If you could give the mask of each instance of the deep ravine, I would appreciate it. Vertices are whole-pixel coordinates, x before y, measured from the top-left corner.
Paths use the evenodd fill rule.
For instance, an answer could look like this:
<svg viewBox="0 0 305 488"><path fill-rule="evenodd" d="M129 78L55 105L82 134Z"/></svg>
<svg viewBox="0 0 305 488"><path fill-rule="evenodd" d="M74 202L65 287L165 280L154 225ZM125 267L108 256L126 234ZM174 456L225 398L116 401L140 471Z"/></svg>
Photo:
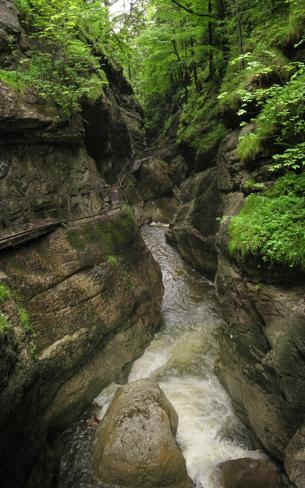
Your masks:
<svg viewBox="0 0 305 488"><path fill-rule="evenodd" d="M215 334L222 321L215 296L213 285L184 263L176 251L165 242L165 229L160 226L144 226L143 235L146 243L161 266L165 291L162 308L162 327L141 358L135 361L129 376L129 382L142 378L149 377L156 379L174 406L179 416L178 439L186 459L188 471L197 488L219 488L215 467L224 460L246 457L260 458L265 456L262 452L253 448L247 431L234 415L230 400L213 372L214 365L219 353ZM83 427L75 428L73 436L67 441L67 449L61 464L60 488L76 487L89 488L98 487L86 473L90 459L90 443ZM97 416L102 418L118 385L113 384L101 392L96 401L100 407Z"/></svg>

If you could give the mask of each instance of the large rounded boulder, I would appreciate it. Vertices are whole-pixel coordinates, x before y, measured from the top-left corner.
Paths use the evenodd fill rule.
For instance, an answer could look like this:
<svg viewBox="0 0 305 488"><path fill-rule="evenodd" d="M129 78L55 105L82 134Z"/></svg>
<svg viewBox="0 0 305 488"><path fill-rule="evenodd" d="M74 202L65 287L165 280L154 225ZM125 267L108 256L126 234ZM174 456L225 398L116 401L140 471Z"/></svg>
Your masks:
<svg viewBox="0 0 305 488"><path fill-rule="evenodd" d="M230 460L220 464L219 468L221 475L221 488L279 488L283 487L280 474L276 466L270 460L262 459L241 458L239 459Z"/></svg>
<svg viewBox="0 0 305 488"><path fill-rule="evenodd" d="M149 380L140 380L119 388L97 432L97 437L93 455L93 467L95 475L104 483L113 487L152 488L166 487L171 488L189 488L193 485L187 475L184 459L175 439L178 422L178 417L173 407L157 384Z"/></svg>

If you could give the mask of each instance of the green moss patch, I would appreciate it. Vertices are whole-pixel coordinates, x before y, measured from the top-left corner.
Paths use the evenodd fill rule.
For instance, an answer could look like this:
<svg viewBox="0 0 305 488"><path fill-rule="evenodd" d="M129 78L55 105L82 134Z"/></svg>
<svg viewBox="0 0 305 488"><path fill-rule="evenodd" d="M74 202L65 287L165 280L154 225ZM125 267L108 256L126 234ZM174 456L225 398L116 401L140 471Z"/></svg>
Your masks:
<svg viewBox="0 0 305 488"><path fill-rule="evenodd" d="M11 295L10 291L8 287L1 283L0 284L0 303L3 303L9 299Z"/></svg>
<svg viewBox="0 0 305 488"><path fill-rule="evenodd" d="M71 245L75 250L80 251L84 251L86 247L86 243L82 236L78 230L69 230L68 233L68 239Z"/></svg>
<svg viewBox="0 0 305 488"><path fill-rule="evenodd" d="M278 179L272 189L262 194L250 194L238 216L233 217L229 227L229 250L231 254L243 257L249 255L258 256L267 263L282 264L287 265L292 268L300 268L305 271L305 173L297 174L288 174Z"/></svg>
<svg viewBox="0 0 305 488"><path fill-rule="evenodd" d="M27 333L34 334L34 331L30 323L29 316L27 312L22 306L18 305L17 305L19 317L19 320L23 328Z"/></svg>
<svg viewBox="0 0 305 488"><path fill-rule="evenodd" d="M87 223L77 230L68 230L68 238L71 245L79 252L83 252L93 245L98 245L103 251L104 255L114 255L130 245L134 241L136 230L136 225L130 212L126 211L123 211L119 214L108 218L108 219L92 221Z"/></svg>
<svg viewBox="0 0 305 488"><path fill-rule="evenodd" d="M225 129L223 125L219 120L218 108L215 102L215 90L211 92L211 87L208 86L206 90L200 95L192 87L188 100L185 104L179 120L178 137L178 141L188 143L192 148L196 150L198 154L207 153L217 147L222 139L225 135Z"/></svg>
<svg viewBox="0 0 305 488"><path fill-rule="evenodd" d="M9 320L5 314L0 311L0 333L2 333L4 332L11 327L11 324Z"/></svg>

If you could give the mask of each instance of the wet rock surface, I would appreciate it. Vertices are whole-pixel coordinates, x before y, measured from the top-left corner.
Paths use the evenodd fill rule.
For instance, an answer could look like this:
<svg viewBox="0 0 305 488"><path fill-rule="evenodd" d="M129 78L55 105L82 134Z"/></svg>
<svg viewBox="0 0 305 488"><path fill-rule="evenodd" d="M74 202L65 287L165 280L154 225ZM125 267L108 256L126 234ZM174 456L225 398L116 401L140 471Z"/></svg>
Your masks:
<svg viewBox="0 0 305 488"><path fill-rule="evenodd" d="M251 167L241 166L234 151L237 139L235 132L225 140L219 153L218 168L219 187L222 192L223 210L224 214L217 237L218 263L216 282L218 296L226 322L219 336L222 352L218 367L218 375L229 392L237 411L269 452L278 459L283 459L286 446L303 420L304 388L304 334L305 316L304 287L301 279L278 266L267 266L262 262L253 258L245 259L241 258L233 259L228 252L228 226L231 216L238 214L246 196L243 192L243 181L259 174L264 178L264 165L269 162L263 159L255 162Z"/></svg>
<svg viewBox="0 0 305 488"><path fill-rule="evenodd" d="M176 443L175 436L177 431L178 419L176 412L158 385L150 380L140 380L119 388L102 422L97 431L97 440L94 448L93 461L93 466L96 476L109 486L124 486L149 488L153 487L190 488L192 484L187 475L184 458Z"/></svg>
<svg viewBox="0 0 305 488"><path fill-rule="evenodd" d="M259 154L257 160L249 164L241 163L235 151L239 136L254 129L248 124L242 132L235 130L228 134L220 146L216 166L196 175L192 175L180 188L180 207L170 227L168 237L184 258L202 271L211 275L216 271L215 280L219 302L222 308L225 324L220 328L219 337L221 353L217 366L218 376L230 395L236 411L268 451L277 459L284 460L286 449L291 453L293 436L303 424L304 386L304 362L305 350L304 329L305 323L304 274L279 266L268 266L261 259L240 257L233 258L228 252L228 226L232 216L237 215L249 192L246 182L256 180L267 189L272 183L268 166L270 160L267 154ZM297 479L299 467L289 453L289 463L292 479Z"/></svg>
<svg viewBox="0 0 305 488"><path fill-rule="evenodd" d="M288 474L290 480L299 488L303 487L305 484L305 453L304 449L305 441L305 428L303 424L297 431L290 441L285 451L285 468Z"/></svg>
<svg viewBox="0 0 305 488"><path fill-rule="evenodd" d="M267 460L258 460L246 458L238 459L227 461L219 465L220 477L223 488L283 488L283 486L279 472L276 466L271 462Z"/></svg>
<svg viewBox="0 0 305 488"><path fill-rule="evenodd" d="M83 418L64 432L58 440L57 445L58 452L61 457L60 465L58 471L58 488L104 488L104 484L93 475L92 464L92 459L94 442L98 425L95 419L91 416L91 412L87 412Z"/></svg>
<svg viewBox="0 0 305 488"><path fill-rule="evenodd" d="M181 203L175 217L170 226L168 236L169 242L176 246L183 257L193 266L210 277L214 277L217 267L217 254L215 236L219 226L219 218L222 208L220 196L217 186L217 182L215 168L211 168L190 178L179 188L179 198Z"/></svg>
<svg viewBox="0 0 305 488"><path fill-rule="evenodd" d="M182 155L178 145L166 137L161 138L154 145L149 147L138 157L134 159L129 172L121 181L121 190L124 197L133 207L135 211L137 220L141 225L152 221L167 223L171 222L179 206L179 193L178 186L185 180L188 169L186 161Z"/></svg>
<svg viewBox="0 0 305 488"><path fill-rule="evenodd" d="M49 431L57 432L67 427L86 407L105 385L119 378L130 362L139 356L152 337L158 325L162 292L161 278L159 268L145 246L132 219L122 211L98 221L94 220L74 227L60 229L34 242L2 254L1 264L8 278L7 282L11 290L17 290L29 314L33 351L33 355L25 356L27 335L19 336L16 326L1 344L1 367L7 374L0 396L2 439L6 440L1 446L1 457L7 461L1 466L10 472L3 475L11 487L21 482L24 475L20 461L18 470L14 467L19 456L12 456L27 450L21 457L27 468L36 457ZM1 304L1 311L5 313L5 304Z"/></svg>
<svg viewBox="0 0 305 488"><path fill-rule="evenodd" d="M48 486L49 481L43 471L36 477L32 473L32 467L48 456L45 447L84 410L103 386L116 379L126 376L130 362L140 355L158 327L161 299L163 291L160 270L145 246L129 210L123 210L118 189L111 186L130 165L131 160L144 145L142 112L133 97L132 90L120 71L105 60L104 64L109 83L104 95L93 103L83 101L82 112L67 120L52 103L42 100L29 89L22 94L0 81L0 200L5 203L0 210L1 253L0 260L0 280L11 292L9 300L0 298L1 319L9 321L10 326L0 333L2 379L0 383L1 428L0 453L2 461L0 470L2 486L12 488L23 486ZM27 51L31 42L19 25L18 14L11 1L3 1L0 7L0 60L3 66L14 67L8 39L13 39L13 46L19 57L32 55ZM46 223L54 223L47 233L33 232ZM21 307L29 314L29 322L20 323L20 313ZM14 240L13 235L28 233L26 240Z"/></svg>
<svg viewBox="0 0 305 488"><path fill-rule="evenodd" d="M2 0L0 7L0 58L1 64L5 66L8 63L10 51L11 51L12 39L20 37L21 32L21 28L19 23L18 14L15 4L12 0Z"/></svg>

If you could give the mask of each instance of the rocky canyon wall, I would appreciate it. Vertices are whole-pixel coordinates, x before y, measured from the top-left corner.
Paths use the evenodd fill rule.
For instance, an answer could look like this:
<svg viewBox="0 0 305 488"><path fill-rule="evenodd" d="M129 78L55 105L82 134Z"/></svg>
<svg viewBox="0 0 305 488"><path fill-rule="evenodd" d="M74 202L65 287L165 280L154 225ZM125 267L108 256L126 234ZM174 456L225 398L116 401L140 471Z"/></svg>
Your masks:
<svg viewBox="0 0 305 488"><path fill-rule="evenodd" d="M123 381L130 363L141 354L158 326L163 289L160 270L143 242L130 210L120 200L117 187L111 186L144 145L143 123L140 110L133 98L132 90L119 71L109 64L105 69L109 82L104 95L95 102L84 101L81 113L64 120L53 105L40 100L30 89L21 94L5 83L0 81L0 251L0 372L0 429L1 483L3 487L47 486L46 474L32 469L47 456L45 446L86 408L103 387L112 381ZM12 1L4 1L0 7L0 54L2 66L10 63L9 43L14 37L21 54L29 48Z"/></svg>
<svg viewBox="0 0 305 488"><path fill-rule="evenodd" d="M284 462L290 479L300 487L304 485L304 465L301 453L304 448L304 429L305 331L304 273L299 270L282 265L270 265L254 257L232 256L228 250L229 233L228 228L232 216L237 215L250 191L248 181L258 181L266 188L273 183L268 169L270 158L263 154L249 165L240 161L236 153L236 147L241 131L231 130L220 146L215 166L192 176L182 185L182 202L169 231L168 238L191 264L215 279L217 293L224 314L225 324L219 334L221 356L217 367L219 376L230 395L236 410L243 420L255 433L258 439L271 455ZM242 130L251 130L250 126Z"/></svg>

